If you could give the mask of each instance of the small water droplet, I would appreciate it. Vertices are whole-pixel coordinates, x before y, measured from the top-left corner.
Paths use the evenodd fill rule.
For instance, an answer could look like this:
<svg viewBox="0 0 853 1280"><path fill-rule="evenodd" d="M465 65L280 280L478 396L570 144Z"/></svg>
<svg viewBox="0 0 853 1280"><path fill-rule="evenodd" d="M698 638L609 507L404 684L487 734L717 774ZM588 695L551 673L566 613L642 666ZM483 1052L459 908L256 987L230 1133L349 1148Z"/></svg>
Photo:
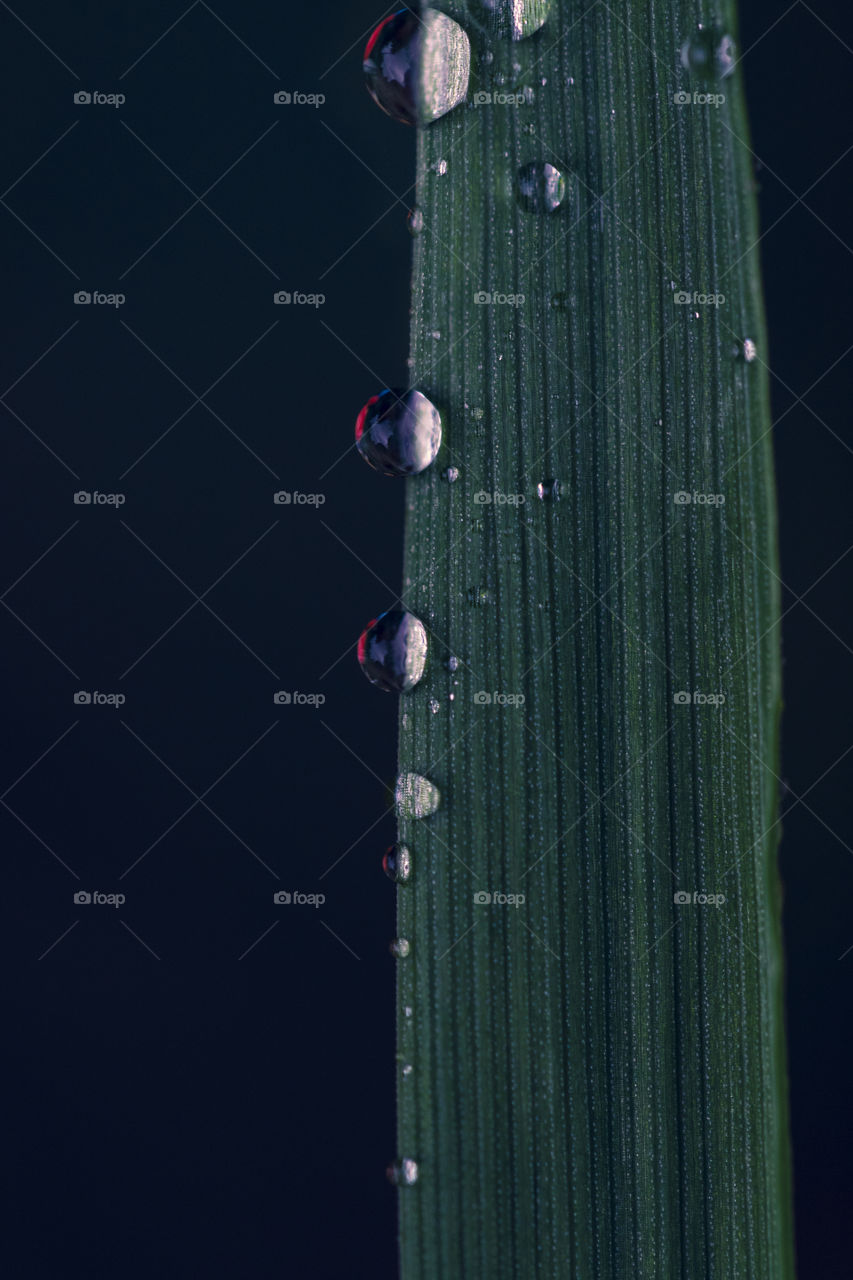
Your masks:
<svg viewBox="0 0 853 1280"><path fill-rule="evenodd" d="M452 702L455 700L455 694L456 693L452 692L449 695L449 701Z"/></svg>
<svg viewBox="0 0 853 1280"><path fill-rule="evenodd" d="M390 846L383 857L382 864L385 874L395 882L400 884L408 882L411 877L412 869L412 859L410 850L407 846L400 844L395 844Z"/></svg>
<svg viewBox="0 0 853 1280"><path fill-rule="evenodd" d="M437 699L431 698L428 703L429 709L432 714L437 714L440 709L440 704Z"/></svg>
<svg viewBox="0 0 853 1280"><path fill-rule="evenodd" d="M441 443L441 419L438 410L426 396L416 390L386 389L369 399L361 410L356 421L355 438L359 452L374 469L387 476L413 475L422 472L434 461Z"/></svg>
<svg viewBox="0 0 853 1280"><path fill-rule="evenodd" d="M567 87L573 87L575 83L574 77L568 77L566 81Z"/></svg>
<svg viewBox="0 0 853 1280"><path fill-rule="evenodd" d="M401 1070L401 1074L405 1077L409 1077L413 1072L413 1068L412 1064L407 1063L402 1066Z"/></svg>
<svg viewBox="0 0 853 1280"><path fill-rule="evenodd" d="M496 28L499 35L517 41L527 38L536 32L546 21L551 5L551 0L482 0L482 6L496 17Z"/></svg>
<svg viewBox="0 0 853 1280"><path fill-rule="evenodd" d="M437 330L432 330L434 331L430 331L428 336L435 340L440 340L441 336L441 332Z"/></svg>
<svg viewBox="0 0 853 1280"><path fill-rule="evenodd" d="M454 655L450 655L446 661L446 666L449 672L455 672L459 666L459 661L458 657Z"/></svg>
<svg viewBox="0 0 853 1280"><path fill-rule="evenodd" d="M423 211L418 207L414 207L409 212L407 216L407 227L410 233L414 237L420 235L424 228L424 218Z"/></svg>
<svg viewBox="0 0 853 1280"><path fill-rule="evenodd" d="M404 1016L407 1018L411 1018L413 1014L413 1010L411 1006L404 1006Z"/></svg>
<svg viewBox="0 0 853 1280"><path fill-rule="evenodd" d="M451 484L456 482L459 477L459 470L456 466L451 466L442 471L442 478Z"/></svg>
<svg viewBox="0 0 853 1280"><path fill-rule="evenodd" d="M731 75L736 65L736 51L733 39L717 27L704 27L700 24L697 32L684 43L681 49L681 61L684 68L707 79L724 79Z"/></svg>
<svg viewBox="0 0 853 1280"><path fill-rule="evenodd" d="M532 162L519 169L516 178L517 191L520 202L528 211L536 213L552 213L559 208L565 196L566 183L563 175L552 164Z"/></svg>
<svg viewBox="0 0 853 1280"><path fill-rule="evenodd" d="M742 351L743 359L748 363L753 362L757 357L757 348L756 343L751 339L747 338L743 340Z"/></svg>
<svg viewBox="0 0 853 1280"><path fill-rule="evenodd" d="M386 691L404 693L414 688L423 676L428 648L426 630L422 622L410 612L392 609L370 622L358 640L357 655L363 672L371 683Z"/></svg>
<svg viewBox="0 0 853 1280"><path fill-rule="evenodd" d="M467 93L470 68L470 43L464 30L448 16L428 7L421 15L403 9L384 19L373 32L365 48L363 66L368 90L376 103L391 117L406 124L428 123L444 115L463 101Z"/></svg>
<svg viewBox="0 0 853 1280"><path fill-rule="evenodd" d="M441 797L438 788L428 779L416 773L410 772L400 775L396 783L395 800L398 813L402 816L414 819L420 819L431 815L438 809Z"/></svg>
<svg viewBox="0 0 853 1280"><path fill-rule="evenodd" d="M419 1172L417 1162L410 1158L405 1158L396 1161L387 1167L386 1174L390 1182L396 1186L411 1186L417 1182Z"/></svg>
<svg viewBox="0 0 853 1280"><path fill-rule="evenodd" d="M484 416L484 409L481 407L475 407L471 409L472 417L476 420L481 420Z"/></svg>
<svg viewBox="0 0 853 1280"><path fill-rule="evenodd" d="M555 501L560 498L560 482L556 479L548 479L539 483L536 490L537 496L540 500L548 500Z"/></svg>
<svg viewBox="0 0 853 1280"><path fill-rule="evenodd" d="M446 160L442 159L436 163L435 168L436 173L442 176L447 173L448 166Z"/></svg>
<svg viewBox="0 0 853 1280"><path fill-rule="evenodd" d="M410 943L406 938L397 938L392 940L389 945L389 949L392 955L396 958L406 958L410 953L411 948Z"/></svg>

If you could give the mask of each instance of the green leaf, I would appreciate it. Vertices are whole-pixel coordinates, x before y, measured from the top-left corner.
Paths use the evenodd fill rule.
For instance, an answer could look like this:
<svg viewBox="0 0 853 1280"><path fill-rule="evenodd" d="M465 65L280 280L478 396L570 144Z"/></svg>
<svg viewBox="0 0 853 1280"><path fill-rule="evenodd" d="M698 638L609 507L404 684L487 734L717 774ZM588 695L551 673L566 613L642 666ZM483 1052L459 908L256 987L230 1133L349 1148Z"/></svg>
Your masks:
<svg viewBox="0 0 853 1280"><path fill-rule="evenodd" d="M427 676L400 704L400 770L427 776L442 792L438 811L420 820L400 816L400 838L412 850L413 878L398 889L399 933L411 946L398 963L399 1157L417 1161L417 1181L399 1188L403 1280L468 1277L650 1278L784 1280L793 1274L776 841L780 673L775 510L756 211L740 67L723 80L684 68L680 52L703 13L685 0L554 2L544 27L528 40L501 38L487 5L444 5L471 36L472 74L467 103L418 132L417 199L425 224L414 251L411 379L443 412L444 442L436 464L408 482L403 602L429 629ZM548 162L565 176L565 200L554 213L530 212L515 192L518 169ZM723 3L721 31L735 35L732 4Z"/></svg>

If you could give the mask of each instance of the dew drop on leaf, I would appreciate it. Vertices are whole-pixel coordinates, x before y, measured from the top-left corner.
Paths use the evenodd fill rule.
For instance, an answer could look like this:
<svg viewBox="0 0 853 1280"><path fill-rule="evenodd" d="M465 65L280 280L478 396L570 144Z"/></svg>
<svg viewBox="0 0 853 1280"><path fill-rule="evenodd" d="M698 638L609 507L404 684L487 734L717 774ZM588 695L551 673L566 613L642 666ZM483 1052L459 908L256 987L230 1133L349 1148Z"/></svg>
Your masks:
<svg viewBox="0 0 853 1280"><path fill-rule="evenodd" d="M519 200L523 207L534 213L552 213L558 209L564 199L566 186L562 173L551 164L533 162L519 168L516 178L516 187Z"/></svg>
<svg viewBox="0 0 853 1280"><path fill-rule="evenodd" d="M389 1180L394 1186L410 1186L416 1184L418 1177L418 1166L416 1161L410 1158L405 1158L396 1161L387 1167L386 1173Z"/></svg>
<svg viewBox="0 0 853 1280"><path fill-rule="evenodd" d="M547 501L555 501L559 499L560 495L560 485L558 479L547 479L539 483L536 490L537 496L540 500Z"/></svg>
<svg viewBox="0 0 853 1280"><path fill-rule="evenodd" d="M356 421L355 438L359 452L374 469L387 476L413 475L422 472L434 461L441 443L441 419L438 410L426 396L416 390L386 389L369 399L361 410Z"/></svg>
<svg viewBox="0 0 853 1280"><path fill-rule="evenodd" d="M394 844L388 849L383 858L382 864L385 874L396 883L400 884L408 882L411 877L412 869L412 859L410 850L407 846L400 844Z"/></svg>
<svg viewBox="0 0 853 1280"><path fill-rule="evenodd" d="M407 227L410 234L414 237L420 235L424 227L424 217L423 212L419 207L415 207L409 211L407 218Z"/></svg>
<svg viewBox="0 0 853 1280"><path fill-rule="evenodd" d="M464 30L447 15L426 7L420 15L408 10L401 10L385 18L371 34L364 52L363 67L368 90L376 103L392 118L410 125L427 124L446 114L464 100L467 92L470 69L470 43Z"/></svg>
<svg viewBox="0 0 853 1280"><path fill-rule="evenodd" d="M394 938L389 945L389 949L392 955L396 958L406 958L410 953L411 948L410 943L406 938Z"/></svg>
<svg viewBox="0 0 853 1280"><path fill-rule="evenodd" d="M546 22L551 5L551 0L481 0L483 8L495 16L497 33L501 36L518 42L532 35Z"/></svg>
<svg viewBox="0 0 853 1280"><path fill-rule="evenodd" d="M423 676L428 648L426 629L421 621L406 610L391 610L372 620L359 638L357 652L359 664L370 682L385 691L403 693L413 689Z"/></svg>
<svg viewBox="0 0 853 1280"><path fill-rule="evenodd" d="M438 809L441 797L438 788L428 779L416 773L410 772L399 775L395 790L395 803L399 814L404 817L419 819L429 816Z"/></svg>
<svg viewBox="0 0 853 1280"><path fill-rule="evenodd" d="M723 79L731 75L736 65L736 52L734 42L730 36L717 27L701 27L681 47L681 61L684 68L706 79Z"/></svg>

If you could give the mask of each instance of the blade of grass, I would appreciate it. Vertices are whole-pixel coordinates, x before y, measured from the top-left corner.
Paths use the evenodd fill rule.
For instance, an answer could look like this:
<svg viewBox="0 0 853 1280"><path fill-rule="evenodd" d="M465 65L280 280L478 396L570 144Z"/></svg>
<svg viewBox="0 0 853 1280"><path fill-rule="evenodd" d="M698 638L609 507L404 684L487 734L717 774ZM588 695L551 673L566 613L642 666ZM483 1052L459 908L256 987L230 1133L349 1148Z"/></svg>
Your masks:
<svg viewBox="0 0 853 1280"><path fill-rule="evenodd" d="M705 82L681 67L680 50L703 14L685 0L555 2L543 30L521 43L496 38L488 10L474 3L443 6L468 29L473 49L469 103L418 132L417 199L425 222L414 253L411 380L443 410L446 438L436 465L407 483L404 602L430 629L428 677L401 701L400 768L430 777L443 793L439 811L422 821L400 817L400 838L412 848L414 877L398 890L399 932L412 946L399 963L399 1153L418 1162L418 1182L400 1189L402 1277L784 1278L793 1274L781 990L780 899L775 865L780 674L774 492L756 211L740 72ZM548 162L564 173L567 197L554 214L528 212L513 193L518 168ZM732 35L735 13L727 1L718 16ZM743 359L743 339L756 342L757 359Z"/></svg>

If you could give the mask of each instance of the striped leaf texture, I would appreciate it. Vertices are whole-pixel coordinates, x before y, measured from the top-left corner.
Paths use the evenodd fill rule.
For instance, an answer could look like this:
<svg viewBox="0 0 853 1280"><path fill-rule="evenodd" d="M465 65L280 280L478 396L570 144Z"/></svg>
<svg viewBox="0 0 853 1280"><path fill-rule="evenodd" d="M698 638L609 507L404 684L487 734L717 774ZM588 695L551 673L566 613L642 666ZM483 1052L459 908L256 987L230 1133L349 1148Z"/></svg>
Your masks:
<svg viewBox="0 0 853 1280"><path fill-rule="evenodd" d="M466 102L417 131L417 202L424 228L414 241L410 383L442 412L443 442L435 464L406 481L404 604L428 629L427 674L400 702L400 774L426 777L441 793L437 810L419 818L403 805L398 836L411 852L412 878L398 887L398 933L410 946L398 959L399 1158L413 1162L399 1191L403 1277L780 1280L793 1276L777 848L778 727L781 705L774 488L754 183L732 4L709 14L684 0L486 4L444 4L471 40L471 75ZM545 24L515 40L514 13L547 9Z"/></svg>

